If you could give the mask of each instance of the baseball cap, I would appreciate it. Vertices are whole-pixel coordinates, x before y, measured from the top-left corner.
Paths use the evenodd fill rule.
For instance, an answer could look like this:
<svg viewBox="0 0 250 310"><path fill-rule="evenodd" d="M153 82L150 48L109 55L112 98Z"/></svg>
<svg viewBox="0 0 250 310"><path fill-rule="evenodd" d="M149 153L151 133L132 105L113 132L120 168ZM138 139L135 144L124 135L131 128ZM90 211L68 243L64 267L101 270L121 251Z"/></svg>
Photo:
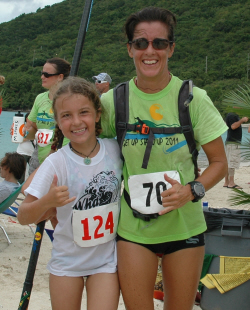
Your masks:
<svg viewBox="0 0 250 310"><path fill-rule="evenodd" d="M92 79L95 80L105 81L110 83L111 85L112 80L110 76L106 73L101 73L96 76L93 76Z"/></svg>

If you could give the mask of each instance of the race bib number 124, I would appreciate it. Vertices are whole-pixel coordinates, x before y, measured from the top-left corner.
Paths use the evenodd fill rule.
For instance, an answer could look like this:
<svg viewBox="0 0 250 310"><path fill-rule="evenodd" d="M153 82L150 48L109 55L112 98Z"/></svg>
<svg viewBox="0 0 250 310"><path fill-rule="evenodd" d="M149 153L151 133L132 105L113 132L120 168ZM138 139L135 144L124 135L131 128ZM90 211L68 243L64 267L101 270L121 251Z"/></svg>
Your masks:
<svg viewBox="0 0 250 310"><path fill-rule="evenodd" d="M88 210L73 210L73 220L72 220L74 240L77 245L81 247L89 247L94 246L108 242L115 238L117 229L119 214L119 210L118 201L110 204L93 208Z"/></svg>

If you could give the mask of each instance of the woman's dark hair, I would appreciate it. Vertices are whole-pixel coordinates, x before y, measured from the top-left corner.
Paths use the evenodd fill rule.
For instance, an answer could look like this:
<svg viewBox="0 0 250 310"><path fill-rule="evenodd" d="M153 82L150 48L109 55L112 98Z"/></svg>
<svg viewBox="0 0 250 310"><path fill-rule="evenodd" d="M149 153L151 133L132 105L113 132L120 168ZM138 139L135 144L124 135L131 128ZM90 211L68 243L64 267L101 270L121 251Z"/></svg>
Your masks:
<svg viewBox="0 0 250 310"><path fill-rule="evenodd" d="M57 121L56 101L59 97L65 94L69 95L79 94L84 96L88 98L92 102L94 107L96 111L101 112L101 103L99 95L94 84L89 82L82 78L76 77L69 77L63 81L54 96L53 101L52 107L54 114L55 121L56 119ZM52 149L56 149L59 141L63 135L61 131L57 125L56 127L54 136L54 140L52 145ZM96 136L99 136L102 130L101 127L101 119L96 124L95 128Z"/></svg>
<svg viewBox="0 0 250 310"><path fill-rule="evenodd" d="M19 178L20 180L23 175L25 171L26 167L26 163L25 159L22 155L15 152L11 153L5 153L5 157L1 160L0 166L5 168L9 169L9 173L13 173L14 177L18 180Z"/></svg>
<svg viewBox="0 0 250 310"><path fill-rule="evenodd" d="M58 74L62 74L64 75L64 79L69 76L70 72L71 66L69 62L61 58L58 58L54 57L56 58L47 59L46 62L54 66L57 71Z"/></svg>
<svg viewBox="0 0 250 310"><path fill-rule="evenodd" d="M137 12L130 15L127 20L124 26L125 32L129 42L133 40L135 28L139 23L144 22L149 22L158 21L163 23L167 26L168 32L168 40L170 41L174 41L174 29L176 25L176 18L174 14L170 11L166 9L155 7L147 7Z"/></svg>

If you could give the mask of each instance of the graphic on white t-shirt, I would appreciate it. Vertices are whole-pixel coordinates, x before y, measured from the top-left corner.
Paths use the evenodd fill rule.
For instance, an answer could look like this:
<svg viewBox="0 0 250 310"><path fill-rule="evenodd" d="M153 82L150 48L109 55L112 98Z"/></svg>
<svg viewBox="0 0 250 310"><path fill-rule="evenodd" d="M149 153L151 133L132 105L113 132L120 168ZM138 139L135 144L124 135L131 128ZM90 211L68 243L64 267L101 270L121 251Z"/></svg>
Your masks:
<svg viewBox="0 0 250 310"><path fill-rule="evenodd" d="M94 246L105 243L115 238L118 223L119 211L118 197L119 191L119 182L113 171L109 171L105 172L103 171L93 177L86 189L84 194L73 207L73 220L72 220L74 240L79 246L84 247Z"/></svg>
<svg viewBox="0 0 250 310"><path fill-rule="evenodd" d="M72 209L79 210L86 210L104 205L109 204L118 200L119 194L119 180L115 177L115 173L112 171L104 172L104 171L94 176L92 180L86 188L84 193L76 203Z"/></svg>

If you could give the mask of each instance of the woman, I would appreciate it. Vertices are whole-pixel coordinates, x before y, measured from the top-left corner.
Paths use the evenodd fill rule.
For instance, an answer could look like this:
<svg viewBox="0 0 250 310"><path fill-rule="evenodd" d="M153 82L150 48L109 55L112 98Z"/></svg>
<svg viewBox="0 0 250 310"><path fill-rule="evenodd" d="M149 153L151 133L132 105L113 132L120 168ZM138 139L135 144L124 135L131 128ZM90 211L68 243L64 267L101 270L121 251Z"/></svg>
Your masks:
<svg viewBox="0 0 250 310"><path fill-rule="evenodd" d="M123 170L125 191L130 198L122 196L120 219L118 229L117 245L118 249L118 271L121 288L125 304L128 310L134 309L153 310L153 294L158 265L157 254L163 255L162 260L163 283L165 300L163 309L172 310L191 310L193 306L201 272L204 254L204 233L206 226L200 200L204 195L205 191L211 188L225 176L227 164L221 134L227 130L223 120L204 90L194 87L193 92L194 97L190 105L190 114L198 150L202 146L209 160L209 165L202 174L195 179L193 161L183 134L164 134L155 137L155 142L152 147L147 169L141 168L147 142L147 136L132 131L127 133L124 140L122 151L125 161ZM137 76L129 81L129 124L137 124L139 120L151 127L173 127L179 124L178 107L178 96L182 81L169 72L168 61L172 56L175 48L174 37L174 28L176 24L176 18L169 10L150 7L131 15L127 20L125 29L128 40L127 47L128 53L134 62ZM104 112L102 116L103 135L110 137L116 137L113 92L112 89L101 97ZM159 205L158 217L147 222L133 215L133 208L141 204L145 211L147 207L146 199L152 197L150 202L160 200ZM160 185L160 195L155 194L155 182ZM127 206L130 200L131 206Z"/></svg>
<svg viewBox="0 0 250 310"><path fill-rule="evenodd" d="M19 143L16 151L17 153L22 155L25 159L27 165L28 163L29 165L30 159L34 151L35 145L35 144L34 140L30 140L25 138L23 138L23 142ZM19 181L20 184L24 183L25 177L26 172L25 171L22 177ZM29 113L26 113L24 118L26 124L27 120Z"/></svg>
<svg viewBox="0 0 250 310"><path fill-rule="evenodd" d="M25 129L27 134L26 138L31 139L37 138L36 139L38 147L38 155L39 163L41 164L51 151L51 143L55 128L55 122L52 107L53 94L54 94L58 87L58 83L59 83L64 79L69 76L71 66L68 62L63 59L59 58L53 58L47 60L43 67L41 74L42 86L48 90L47 91L38 95L35 100L34 104L30 113L28 119Z"/></svg>

